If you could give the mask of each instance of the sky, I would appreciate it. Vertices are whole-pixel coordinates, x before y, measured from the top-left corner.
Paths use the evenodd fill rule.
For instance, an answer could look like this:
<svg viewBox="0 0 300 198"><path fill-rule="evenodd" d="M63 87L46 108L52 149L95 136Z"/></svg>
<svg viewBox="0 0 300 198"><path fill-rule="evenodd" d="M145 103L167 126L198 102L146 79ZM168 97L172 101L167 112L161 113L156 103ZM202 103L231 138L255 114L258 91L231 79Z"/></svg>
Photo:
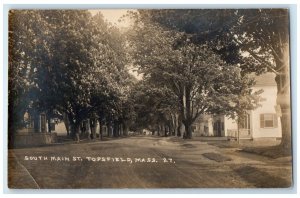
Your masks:
<svg viewBox="0 0 300 198"><path fill-rule="evenodd" d="M129 20L121 21L123 22L118 22L119 19L129 11L130 10L124 9L99 9L95 10L89 10L92 14L93 15L100 11L108 22L110 22L116 26L119 27L128 27L130 25L130 21Z"/></svg>
<svg viewBox="0 0 300 198"><path fill-rule="evenodd" d="M111 23L115 26L121 28L125 28L130 26L130 20L122 20L121 22L117 21L130 10L128 9L99 9L95 10L89 10L92 14L93 15L100 11L103 15L106 20ZM143 79L142 78L142 74L138 74L135 70L137 69L133 67L129 67L129 73L139 80Z"/></svg>

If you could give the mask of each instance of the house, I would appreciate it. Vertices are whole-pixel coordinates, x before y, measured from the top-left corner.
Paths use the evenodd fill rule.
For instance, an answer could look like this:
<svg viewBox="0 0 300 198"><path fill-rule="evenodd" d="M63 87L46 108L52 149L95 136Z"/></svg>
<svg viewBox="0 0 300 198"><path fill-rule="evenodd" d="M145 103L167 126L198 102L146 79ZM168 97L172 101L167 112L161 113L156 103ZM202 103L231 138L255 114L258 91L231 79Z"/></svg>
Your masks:
<svg viewBox="0 0 300 198"><path fill-rule="evenodd" d="M18 130L16 134L15 133L14 147L18 147L37 146L54 143L57 142L57 134L52 132L53 133L48 133L49 129L47 124L48 120L45 113L27 112L26 112L23 117L24 127ZM55 125L54 120L50 119L50 126L53 130Z"/></svg>
<svg viewBox="0 0 300 198"><path fill-rule="evenodd" d="M204 114L202 115L201 115L193 125L192 128L193 134L195 136L215 136L214 132L213 131L213 117L210 115Z"/></svg>
<svg viewBox="0 0 300 198"><path fill-rule="evenodd" d="M272 138L274 139L282 137L280 115L276 101L277 97L277 86L275 80L275 74L271 73L267 73L255 77L256 83L254 87L253 86L253 91L263 90L263 93L261 94L262 100L260 103L261 106L253 110L247 112L247 113L238 125L237 121L223 115L202 115L197 122L193 126L194 131L194 136L212 136L225 137L236 138L239 136L240 139L251 139Z"/></svg>

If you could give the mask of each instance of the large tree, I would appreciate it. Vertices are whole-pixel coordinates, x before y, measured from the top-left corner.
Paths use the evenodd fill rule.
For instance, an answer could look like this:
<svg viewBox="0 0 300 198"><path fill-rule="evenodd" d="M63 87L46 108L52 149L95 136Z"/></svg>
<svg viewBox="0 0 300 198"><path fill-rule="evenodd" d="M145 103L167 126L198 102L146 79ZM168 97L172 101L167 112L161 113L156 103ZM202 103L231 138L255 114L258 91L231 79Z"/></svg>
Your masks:
<svg viewBox="0 0 300 198"><path fill-rule="evenodd" d="M166 28L146 18L135 15L136 20L132 32L127 33L132 42L131 48L133 53L134 59L133 64L139 67L144 76L151 79L157 86L168 87L177 97L181 120L185 127L186 137L191 139L192 133L191 126L200 115L204 113L221 113L225 115L234 116L238 106L238 99L241 92L245 89L251 96L251 86L254 81L248 80L247 76L240 75L240 66L236 64L231 64L223 60L219 55L215 53L213 48L204 43L194 43L189 34L173 29Z"/></svg>
<svg viewBox="0 0 300 198"><path fill-rule="evenodd" d="M119 29L106 23L101 13L97 13L93 18L94 34L93 55L94 70L91 71L93 80L92 98L91 103L94 112L98 115L99 121L102 126L105 122L109 125L115 124L115 128L118 128L118 133L115 129L115 136L121 131L127 134L128 128L128 121L130 120L131 108L130 101L128 100L129 92L133 83L133 77L129 74L126 66L127 62L126 45L123 34L119 30Z"/></svg>
<svg viewBox="0 0 300 198"><path fill-rule="evenodd" d="M277 84L277 103L279 111L278 114L281 118L282 136L281 146L287 150L290 150L291 146L291 122L290 89L290 65L289 58L290 60L289 45L289 13L287 9L258 9L256 10L239 10L237 13L240 19L238 24L232 28L232 32L236 35L233 40L239 47L242 53L247 54L243 58L245 59L245 63L243 70L250 72L255 72L259 74L263 72L272 72L276 74L275 80Z"/></svg>
<svg viewBox="0 0 300 198"><path fill-rule="evenodd" d="M124 44L122 36L117 29L109 25L103 20L103 16L100 13L93 17L87 10L41 10L33 11L21 10L19 11L12 11L10 15L10 28L9 43L10 47L9 88L9 126L19 126L23 118L25 111L30 107L35 110L46 112L50 116L54 109L66 114L69 119L73 135L78 132L81 121L89 117L95 111L95 107L108 104L107 108L112 107L105 113L109 114L115 111L115 104L108 95L111 95L119 101L126 102L120 99L129 88L130 80L125 66L126 62L126 56L124 52ZM100 104L101 100L93 100L98 104L93 104L91 99L97 95L103 98L104 104Z"/></svg>
<svg viewBox="0 0 300 198"><path fill-rule="evenodd" d="M24 114L32 109L38 100L40 89L39 85L37 83L37 70L41 70L44 66L42 58L44 58L47 50L47 44L40 40L39 39L38 35L45 35L43 31L48 32L48 29L45 24L38 11L30 10L11 10L9 14L9 58L8 81L8 129L9 147L12 147L14 143L14 135L17 129L24 127Z"/></svg>
<svg viewBox="0 0 300 198"><path fill-rule="evenodd" d="M40 12L49 27L53 37L53 38L47 42L50 42L49 56L51 57L49 65L51 77L51 81L45 82L41 79L39 84L45 84L46 88L42 93L49 92L51 86L55 90L57 99L56 101L62 110L67 113L71 126L71 130L73 135L78 132L81 121L86 118L90 109L89 102L90 98L91 82L89 77L92 64L93 66L92 55L90 52L93 40L92 37L91 14L87 11L57 10L45 10ZM41 99L46 99L44 101L49 104L53 101L53 97L39 98Z"/></svg>
<svg viewBox="0 0 300 198"><path fill-rule="evenodd" d="M169 29L173 29L188 33L194 43L205 43L209 45L227 62L236 64L239 63L242 70L241 73L245 74L254 72L259 75L265 72L272 72L276 74L277 92L277 101L278 107L281 111L282 133L282 141L280 145L290 150L291 142L290 81L289 72L290 74L289 51L289 9L208 9L198 10L194 9L192 10L140 10L139 13L144 19L153 21Z"/></svg>
<svg viewBox="0 0 300 198"><path fill-rule="evenodd" d="M134 101L134 111L136 114L135 125L135 129L140 130L145 128L153 131L153 135L156 130L159 136L163 130L165 132L168 131L163 129L167 127L173 131L174 131L176 127L173 123L174 120L172 119L178 112L178 102L175 94L170 89L165 86L164 87L158 86L149 79L148 80L144 79L144 80L138 82L135 87L131 91L131 100Z"/></svg>

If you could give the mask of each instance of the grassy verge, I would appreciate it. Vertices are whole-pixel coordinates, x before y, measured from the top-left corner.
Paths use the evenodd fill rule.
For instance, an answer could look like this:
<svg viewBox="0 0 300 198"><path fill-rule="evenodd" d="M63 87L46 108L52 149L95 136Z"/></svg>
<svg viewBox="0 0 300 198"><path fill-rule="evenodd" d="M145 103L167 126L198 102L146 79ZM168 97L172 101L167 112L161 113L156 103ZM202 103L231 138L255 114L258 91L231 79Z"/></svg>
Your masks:
<svg viewBox="0 0 300 198"><path fill-rule="evenodd" d="M273 158L275 159L281 157L286 157L291 156L292 152L291 153L291 149L287 149L280 146L281 145L275 145L277 146L261 147L248 147L242 148L242 150L240 151L245 152L252 153L261 155Z"/></svg>

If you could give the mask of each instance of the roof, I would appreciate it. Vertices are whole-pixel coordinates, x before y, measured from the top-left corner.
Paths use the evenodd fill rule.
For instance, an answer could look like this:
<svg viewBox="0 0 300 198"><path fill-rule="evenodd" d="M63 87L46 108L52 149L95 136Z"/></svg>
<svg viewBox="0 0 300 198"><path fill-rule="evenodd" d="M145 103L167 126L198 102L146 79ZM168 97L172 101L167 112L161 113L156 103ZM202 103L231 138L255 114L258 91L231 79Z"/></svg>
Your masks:
<svg viewBox="0 0 300 198"><path fill-rule="evenodd" d="M275 76L277 76L273 73L270 72L266 73L265 73L258 76L254 75L252 76L254 77L256 82L255 86L275 86L277 85L275 80Z"/></svg>

